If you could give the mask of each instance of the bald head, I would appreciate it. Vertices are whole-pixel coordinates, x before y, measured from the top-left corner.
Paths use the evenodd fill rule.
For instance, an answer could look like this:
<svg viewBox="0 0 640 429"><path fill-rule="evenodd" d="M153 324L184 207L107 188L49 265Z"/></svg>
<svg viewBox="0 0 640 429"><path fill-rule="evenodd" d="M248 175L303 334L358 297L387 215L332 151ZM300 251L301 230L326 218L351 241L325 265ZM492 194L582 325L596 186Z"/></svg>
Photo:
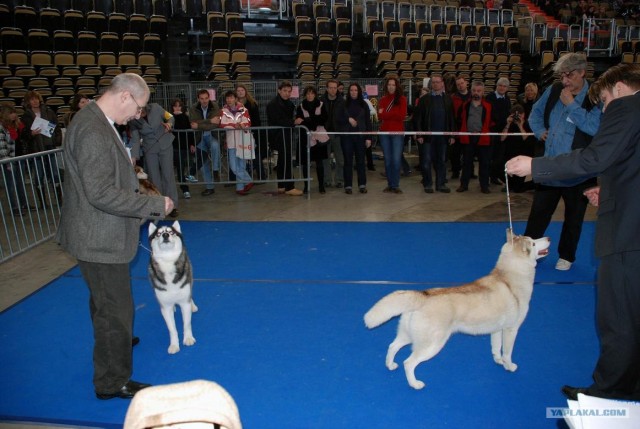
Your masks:
<svg viewBox="0 0 640 429"><path fill-rule="evenodd" d="M143 78L136 74L130 73L122 73L114 78L111 84L97 102L98 105L105 115L118 124L123 125L131 120L139 118L142 110L146 105L149 99L150 93L149 89Z"/></svg>

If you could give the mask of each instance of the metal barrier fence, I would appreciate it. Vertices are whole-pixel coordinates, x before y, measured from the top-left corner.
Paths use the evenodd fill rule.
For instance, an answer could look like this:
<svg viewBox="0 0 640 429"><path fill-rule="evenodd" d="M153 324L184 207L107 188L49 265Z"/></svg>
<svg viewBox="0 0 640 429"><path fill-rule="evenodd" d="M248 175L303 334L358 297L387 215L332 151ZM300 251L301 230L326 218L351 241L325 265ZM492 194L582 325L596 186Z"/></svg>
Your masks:
<svg viewBox="0 0 640 429"><path fill-rule="evenodd" d="M229 151L225 150L227 139L233 138L236 149L235 156L243 161L246 170L254 183L278 183L279 186L289 182L303 181L309 186L310 157L309 134L305 127L299 126L293 128L273 127L255 127L247 128L243 131L235 130L215 129L209 132L186 130L173 130L176 137L174 144L174 165L177 173L177 185L202 184L211 190L217 185L236 184L237 162L230 162ZM243 154L237 145L235 133L245 131L252 136L251 148ZM280 174L275 170L278 165L287 167Z"/></svg>
<svg viewBox="0 0 640 429"><path fill-rule="evenodd" d="M187 130L175 130L176 140L174 146L174 163L178 186L193 184L195 180L209 189L216 185L237 184L234 169L243 164L254 183L278 183L278 187L290 183L302 181L311 188L309 134L305 127L286 128L278 127L256 127L247 129L252 135L255 158L247 154L241 162L229 162L229 154L225 147L228 132L223 129L214 129L208 142L203 141L202 132ZM0 263L5 261L53 237L59 223L63 200L62 183L64 179L63 147L45 152L0 160L2 176L0 183L0 216L2 220L2 233L0 237ZM280 164L282 173L278 174L275 167ZM193 153L190 146L200 146Z"/></svg>
<svg viewBox="0 0 640 429"><path fill-rule="evenodd" d="M61 213L62 193L61 183L64 175L64 163L62 157L62 151L60 148L36 154L0 160L2 175L0 195L0 215L3 227L0 237L0 263L49 239L54 235L58 225Z"/></svg>

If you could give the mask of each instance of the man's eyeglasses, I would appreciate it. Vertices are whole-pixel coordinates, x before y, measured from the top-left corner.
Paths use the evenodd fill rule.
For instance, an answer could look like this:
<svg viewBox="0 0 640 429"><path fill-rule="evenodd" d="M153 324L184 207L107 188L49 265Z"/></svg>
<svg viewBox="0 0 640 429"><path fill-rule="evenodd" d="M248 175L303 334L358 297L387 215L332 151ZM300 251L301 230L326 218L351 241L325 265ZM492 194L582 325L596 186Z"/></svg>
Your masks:
<svg viewBox="0 0 640 429"><path fill-rule="evenodd" d="M132 100L133 100L137 107L137 114L140 114L144 108L138 104L134 97L130 94Z"/></svg>
<svg viewBox="0 0 640 429"><path fill-rule="evenodd" d="M566 72L561 72L560 74L560 78L571 78L573 74L576 70L577 69L573 69L573 70Z"/></svg>

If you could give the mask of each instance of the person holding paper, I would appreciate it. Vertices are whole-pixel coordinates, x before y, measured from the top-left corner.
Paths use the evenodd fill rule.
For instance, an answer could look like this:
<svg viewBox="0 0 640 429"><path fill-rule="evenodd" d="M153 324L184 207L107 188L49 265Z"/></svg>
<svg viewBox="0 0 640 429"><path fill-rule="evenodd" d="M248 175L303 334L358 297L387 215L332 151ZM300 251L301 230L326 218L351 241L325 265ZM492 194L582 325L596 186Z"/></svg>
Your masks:
<svg viewBox="0 0 640 429"><path fill-rule="evenodd" d="M41 95L36 90L30 90L25 95L23 101L24 114L22 120L25 126L21 137L28 147L28 153L36 153L53 149L62 144L62 134L61 129L57 124L57 116L54 111L45 104ZM46 198L47 192L43 189L48 181L53 183L58 201L61 202L62 195L58 168L56 158L47 156L43 158L41 162L36 162L35 167L38 191L37 193L42 209L47 205Z"/></svg>

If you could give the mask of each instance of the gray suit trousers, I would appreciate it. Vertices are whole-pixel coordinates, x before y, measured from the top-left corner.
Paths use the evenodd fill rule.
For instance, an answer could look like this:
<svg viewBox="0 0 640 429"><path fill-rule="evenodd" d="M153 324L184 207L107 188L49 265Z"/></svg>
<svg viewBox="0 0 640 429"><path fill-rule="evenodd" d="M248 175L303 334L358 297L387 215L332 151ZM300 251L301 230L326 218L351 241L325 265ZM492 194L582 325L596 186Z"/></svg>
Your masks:
<svg viewBox="0 0 640 429"><path fill-rule="evenodd" d="M129 264L108 264L78 261L81 272L88 286L90 293L90 313L94 330L94 349L93 356L94 372L93 381L96 393L108 394L116 392L130 379L132 371L132 340L134 308L130 280Z"/></svg>

